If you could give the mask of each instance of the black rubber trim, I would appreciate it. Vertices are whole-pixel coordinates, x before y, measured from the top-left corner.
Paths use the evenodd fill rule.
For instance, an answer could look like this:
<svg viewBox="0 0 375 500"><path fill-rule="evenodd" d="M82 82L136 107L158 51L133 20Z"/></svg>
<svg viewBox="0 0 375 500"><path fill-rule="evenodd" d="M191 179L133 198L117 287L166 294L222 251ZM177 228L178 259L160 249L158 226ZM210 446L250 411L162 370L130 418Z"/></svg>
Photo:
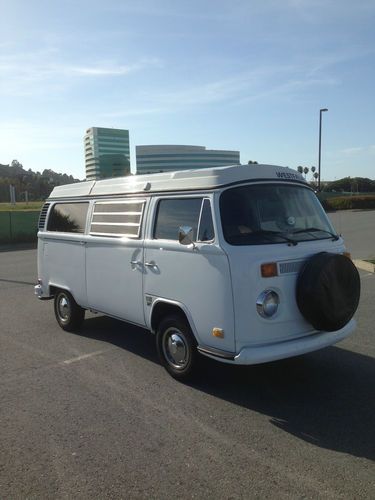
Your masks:
<svg viewBox="0 0 375 500"><path fill-rule="evenodd" d="M197 350L203 354L208 354L215 357L224 359L233 360L234 360L236 354L231 352L224 351L214 348L197 346Z"/></svg>

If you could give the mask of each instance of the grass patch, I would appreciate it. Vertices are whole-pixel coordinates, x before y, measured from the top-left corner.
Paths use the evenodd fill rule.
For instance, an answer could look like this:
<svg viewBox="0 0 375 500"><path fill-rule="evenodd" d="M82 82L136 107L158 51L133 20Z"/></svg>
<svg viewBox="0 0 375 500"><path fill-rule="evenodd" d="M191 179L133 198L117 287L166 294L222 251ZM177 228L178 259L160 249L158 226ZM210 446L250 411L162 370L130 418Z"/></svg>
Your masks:
<svg viewBox="0 0 375 500"><path fill-rule="evenodd" d="M375 209L375 195L359 196L346 196L335 198L323 199L318 195L323 206L326 211L338 210L363 209Z"/></svg>
<svg viewBox="0 0 375 500"><path fill-rule="evenodd" d="M0 203L0 211L9 211L13 212L20 211L30 211L41 210L41 206L42 207L44 202L40 201L32 201L27 204L24 202L19 202L15 204L17 205L13 205L9 203Z"/></svg>
<svg viewBox="0 0 375 500"><path fill-rule="evenodd" d="M366 259L365 262L368 262L375 265L375 259Z"/></svg>

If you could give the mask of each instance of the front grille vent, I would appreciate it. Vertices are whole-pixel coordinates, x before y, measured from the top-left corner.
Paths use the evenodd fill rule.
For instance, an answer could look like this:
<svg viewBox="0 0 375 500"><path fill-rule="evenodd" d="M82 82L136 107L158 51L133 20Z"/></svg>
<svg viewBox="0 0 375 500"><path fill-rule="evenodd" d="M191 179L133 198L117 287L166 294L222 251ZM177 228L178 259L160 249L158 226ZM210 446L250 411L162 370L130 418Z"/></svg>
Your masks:
<svg viewBox="0 0 375 500"><path fill-rule="evenodd" d="M300 260L298 261L292 261L279 263L279 273L282 274L294 274L299 273L299 272L301 268L304 263L304 261Z"/></svg>
<svg viewBox="0 0 375 500"><path fill-rule="evenodd" d="M43 230L45 225L48 209L50 205L50 203L45 203L43 207L42 208L39 218L38 227L39 230Z"/></svg>

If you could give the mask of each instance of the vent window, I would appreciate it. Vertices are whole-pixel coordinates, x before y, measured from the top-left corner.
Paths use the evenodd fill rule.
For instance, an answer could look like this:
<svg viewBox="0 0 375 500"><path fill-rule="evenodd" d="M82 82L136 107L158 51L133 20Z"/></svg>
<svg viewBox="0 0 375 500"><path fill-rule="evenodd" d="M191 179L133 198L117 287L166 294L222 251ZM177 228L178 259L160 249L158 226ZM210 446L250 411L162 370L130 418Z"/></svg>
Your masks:
<svg viewBox="0 0 375 500"><path fill-rule="evenodd" d="M94 208L90 230L90 235L101 236L139 238L143 213L144 210L145 200L113 202L96 202Z"/></svg>
<svg viewBox="0 0 375 500"><path fill-rule="evenodd" d="M50 203L45 203L42 208L41 212L40 213L38 224L38 228L39 230L43 230L45 226L46 219L49 206L50 206Z"/></svg>

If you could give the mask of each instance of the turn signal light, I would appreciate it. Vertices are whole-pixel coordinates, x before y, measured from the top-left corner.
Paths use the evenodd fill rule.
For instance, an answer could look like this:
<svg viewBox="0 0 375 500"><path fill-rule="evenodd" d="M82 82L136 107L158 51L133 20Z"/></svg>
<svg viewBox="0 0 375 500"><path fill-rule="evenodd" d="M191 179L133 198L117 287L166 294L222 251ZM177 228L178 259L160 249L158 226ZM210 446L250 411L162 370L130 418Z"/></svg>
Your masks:
<svg viewBox="0 0 375 500"><path fill-rule="evenodd" d="M215 337L220 338L224 338L224 330L216 327L212 329L212 335Z"/></svg>
<svg viewBox="0 0 375 500"><path fill-rule="evenodd" d="M278 275L277 264L275 263L266 263L261 265L261 276L265 278L274 277Z"/></svg>

